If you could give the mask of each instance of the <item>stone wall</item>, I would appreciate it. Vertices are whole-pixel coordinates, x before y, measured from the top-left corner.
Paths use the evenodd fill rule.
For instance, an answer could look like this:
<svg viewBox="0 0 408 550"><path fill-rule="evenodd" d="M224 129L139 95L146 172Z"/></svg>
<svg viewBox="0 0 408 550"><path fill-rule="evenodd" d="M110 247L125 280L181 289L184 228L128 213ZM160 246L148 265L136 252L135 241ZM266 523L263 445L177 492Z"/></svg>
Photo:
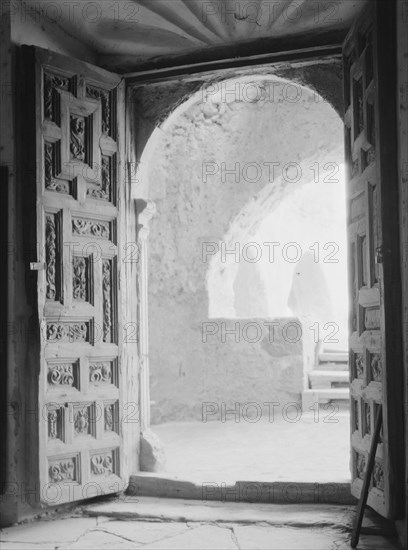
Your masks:
<svg viewBox="0 0 408 550"><path fill-rule="evenodd" d="M169 322L167 329L158 342L152 343L151 349L155 351L151 372L151 396L156 402L152 407L152 424L175 420L223 420L225 410L233 411L236 404L256 403L264 415L268 413L270 403L274 403L277 411L289 403L298 402L302 388L303 348L299 330L299 322L295 319L213 319L202 324L201 319L190 311L184 318L178 317L176 322ZM187 336L180 340L182 332ZM233 418L233 414L229 413L228 418Z"/></svg>
<svg viewBox="0 0 408 550"><path fill-rule="evenodd" d="M265 345L264 339L256 343L241 341L237 343L230 338L224 343L215 337L206 343L202 342L203 323L223 321L209 318L208 283L209 260L203 258L203 245L238 239L246 243L255 235L260 223L285 199L290 201L290 196L311 180L310 166L315 162L342 162L343 137L341 120L332 107L306 88L275 80L257 82L263 91L262 99L251 100L241 94L208 98L203 96L163 130L152 155L149 176L149 196L157 204L157 214L151 223L149 267L150 370L151 378L152 422L200 418L202 402L213 400L226 403L269 400L299 400L302 386L302 346ZM262 318L267 312L260 301L251 311L251 317ZM249 164L260 169L259 178L244 170ZM296 165L300 167L301 177L295 183L291 169ZM275 173L271 176L270 163L277 163ZM236 312L232 312L226 320L231 324ZM244 326L248 319L239 319L240 325ZM252 294L259 284L254 280Z"/></svg>

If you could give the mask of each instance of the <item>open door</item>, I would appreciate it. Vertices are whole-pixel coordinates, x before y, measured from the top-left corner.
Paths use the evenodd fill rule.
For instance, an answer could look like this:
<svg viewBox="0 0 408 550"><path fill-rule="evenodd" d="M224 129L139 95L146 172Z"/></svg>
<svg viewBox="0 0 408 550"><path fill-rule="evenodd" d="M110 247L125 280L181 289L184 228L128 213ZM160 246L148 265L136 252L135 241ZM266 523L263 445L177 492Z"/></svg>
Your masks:
<svg viewBox="0 0 408 550"><path fill-rule="evenodd" d="M344 78L346 159L348 166L348 226L351 306L350 326L351 432L351 459L352 495L360 497L378 404L383 403L383 426L368 497L368 505L384 516L392 518L398 516L403 478L401 465L403 442L401 332L398 218L397 136L396 131L395 15L394 2L372 2L358 20L345 41L343 50Z"/></svg>
<svg viewBox="0 0 408 550"><path fill-rule="evenodd" d="M33 152L27 150L28 163L35 175L35 184L31 190L33 210L27 213L32 229L31 239L37 243L37 259L30 266L37 274L34 293L37 301L39 337L32 362L39 375L34 380L38 393L38 455L32 459L37 464L41 501L53 504L84 499L121 490L130 477L123 448L124 430L124 386L138 387L131 379L126 381L126 344L123 338L124 289L126 285L121 267L126 236L124 213L126 183L123 170L124 132L124 87L121 77L84 63L39 49L25 47L24 56L28 86L25 95L29 104L27 128L35 127Z"/></svg>

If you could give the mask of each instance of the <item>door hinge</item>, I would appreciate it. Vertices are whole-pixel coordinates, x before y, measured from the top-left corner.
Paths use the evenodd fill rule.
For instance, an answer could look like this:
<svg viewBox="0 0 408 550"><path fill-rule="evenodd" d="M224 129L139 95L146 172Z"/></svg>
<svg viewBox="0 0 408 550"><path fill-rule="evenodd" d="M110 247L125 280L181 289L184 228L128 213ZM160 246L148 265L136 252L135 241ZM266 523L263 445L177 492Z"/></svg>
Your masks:
<svg viewBox="0 0 408 550"><path fill-rule="evenodd" d="M45 269L45 263L43 262L30 262L30 270L35 271L37 271Z"/></svg>

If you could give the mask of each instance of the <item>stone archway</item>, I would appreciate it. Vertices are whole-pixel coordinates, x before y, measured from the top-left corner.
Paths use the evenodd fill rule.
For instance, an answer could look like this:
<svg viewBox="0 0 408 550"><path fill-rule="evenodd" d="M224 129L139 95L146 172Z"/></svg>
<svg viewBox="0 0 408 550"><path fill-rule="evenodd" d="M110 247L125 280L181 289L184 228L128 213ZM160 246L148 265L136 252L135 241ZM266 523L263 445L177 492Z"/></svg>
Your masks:
<svg viewBox="0 0 408 550"><path fill-rule="evenodd" d="M162 384L166 405L160 414L172 418L177 414L166 395L180 396L180 380L186 381L184 366L190 361L181 351L178 357L167 347L166 338L174 342L183 340L193 347L197 365L193 380L184 397L193 412L195 403L213 398L217 393L213 384L209 391L203 389L209 382L201 378L206 361L198 341L202 323L215 315L208 316L208 285L219 290L214 302L225 299L229 291L225 276L230 272L230 283L236 279L237 263L224 265L223 276L217 280L219 273L214 267L220 254L208 254L203 263L203 246L216 247L222 239L230 249L236 241L248 242L261 221L278 206L281 201L315 178L323 185L333 172L333 166L342 160L342 123L333 108L310 89L266 74L225 81L202 89L177 108L153 134L151 142L141 158L140 178L151 178L142 185L149 188L150 198L157 202L159 213L155 223L152 248L150 292L161 296L160 307L169 300L183 309L180 331L162 321L154 299L151 304L152 312L150 358L157 364L165 364L157 378L155 391ZM221 142L224 134L232 136L231 140L242 149L244 155L237 172L232 161L238 149ZM245 143L247 136L242 131L244 127L249 130L252 141L258 135L256 159ZM211 143L212 127L220 127L216 149L205 149L205 142ZM196 231L195 222L197 218L210 221L208 228ZM234 138L238 131L236 119L246 116L240 136ZM213 152L218 148L225 152L225 167ZM217 363L216 354L225 355L226 346L213 350L213 363ZM297 126L304 129L289 141L281 136L294 135ZM250 128L248 116L254 116L257 122ZM199 202L207 205L200 211L194 208ZM275 132L270 120L274 120L280 132ZM169 148L173 149L167 161L163 161ZM194 258L186 271L186 258ZM167 174L170 164L174 170L171 175ZM245 116L243 105L251 109ZM260 140L262 130L268 138ZM142 169L154 165L153 171ZM195 410L194 415L198 416L201 411ZM164 203L174 206L163 208ZM184 258L178 262L177 254ZM226 313L223 317L234 317ZM318 175L317 162L321 171ZM190 224L187 231L184 224ZM167 238L172 233L172 240Z"/></svg>
<svg viewBox="0 0 408 550"><path fill-rule="evenodd" d="M333 152L337 149L336 156L342 148L341 123L336 113L330 104L324 102L320 96L305 86L295 86L292 82L280 79L270 75L258 75L220 82L202 87L174 109L172 113L154 129L150 139L146 141L146 135L142 136L142 141L147 145L143 150L138 167L134 196L138 198L142 195L159 203L158 223L163 228L171 228L171 222L169 218L164 219L160 208L160 202L163 196L166 183L157 171L155 175L149 172L149 166L160 164L160 160L155 154L159 148L163 152L163 144L166 140L166 131L172 133L177 125L177 120L183 117L189 110L193 110L200 104L204 107L200 115L203 125L208 121L220 120L223 115L223 103L227 104L226 97L227 93L236 93L235 85L238 84L241 103L245 101L253 105L268 101L273 104L268 86L272 86L275 95L280 96L285 94L287 110L292 108L292 113L299 104L299 98L309 104L309 109L316 107L325 109L329 116L325 116L325 137L319 145L320 160L322 163L322 150L325 151L324 164L328 163L333 160ZM207 237L209 241L217 243L226 234L230 240L235 238L238 230L242 236L250 236L254 229L254 224L258 224L279 202L282 198L295 192L294 188L288 190L287 181L294 183L307 179L297 176L298 168L303 173L309 172L313 176L310 168L316 160L316 140L309 139L304 158L300 153L300 145L294 157L293 152L293 142L291 145L292 149L286 152L285 160L278 176L270 177L270 172L274 162L272 157L269 165L265 166L268 179L248 176L251 181L252 187L250 191L241 192L238 200L234 202L233 207L222 215L214 212L213 219L218 219L219 226L217 230ZM192 280L190 286L201 286L194 289L195 299L191 301L196 315L199 310L202 314L202 318L206 318L208 307L206 295L205 276L199 282ZM143 365L144 372L142 390L143 401L147 404L149 400L147 387L149 354L147 352L147 335L141 338L144 342ZM217 184L216 178L222 178L222 167L214 166L214 160L210 159L205 168L201 167L201 179L203 175L203 170L208 170L205 174L208 183L212 178L212 184ZM172 262L169 257L168 250L158 250L156 246L154 253L160 257L160 263L164 263L167 269ZM154 309L153 314L155 328L156 334L165 334L165 330L157 323L158 315ZM225 184L223 192L226 196L233 195L231 186L227 174L225 178ZM311 127L315 137L321 132L316 121L315 128ZM149 286L152 293L156 292L158 288L157 281ZM160 242L162 234L156 232L156 226L154 232L156 243ZM256 166L247 166L245 162L240 169L257 170ZM335 121L338 126L338 134L332 131L331 124ZM287 130L290 126L290 117L286 116ZM173 187L173 194L184 189ZM168 380L164 380L167 393L169 390ZM181 182L183 167L177 176ZM176 275L172 280L180 282L181 278ZM327 138L331 143L332 147L327 149ZM177 341L177 335L172 333L171 338ZM148 418L149 415L147 409L143 417ZM183 378L183 367L178 370ZM181 286L187 287L188 282L184 281ZM182 133L184 129L180 127L177 131ZM280 125L280 135L282 135L282 125ZM174 291L169 294L174 298ZM295 118L297 126L300 121ZM184 153L180 149L179 156ZM196 117L195 123L200 124ZM141 311L145 310L142 303ZM319 174L324 177L329 174ZM231 224L231 216L234 220ZM201 304L205 304L204 310ZM186 312L185 318L189 317ZM144 408L142 405L142 416Z"/></svg>

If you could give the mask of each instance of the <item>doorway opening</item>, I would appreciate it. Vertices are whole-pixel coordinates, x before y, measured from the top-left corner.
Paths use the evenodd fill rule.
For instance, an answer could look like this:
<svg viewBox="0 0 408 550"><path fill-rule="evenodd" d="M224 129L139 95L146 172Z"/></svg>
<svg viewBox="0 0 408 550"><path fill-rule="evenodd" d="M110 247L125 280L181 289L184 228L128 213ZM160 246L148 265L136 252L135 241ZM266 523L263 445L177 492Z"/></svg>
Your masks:
<svg viewBox="0 0 408 550"><path fill-rule="evenodd" d="M232 482L239 480L305 482L349 482L349 384L347 348L348 320L347 262L343 124L333 107L309 88L271 76L262 75L224 81L207 87L193 98L168 121L149 154L149 194L158 211L151 222L149 242L149 313L151 428L163 441L167 461L165 473L199 481Z"/></svg>

